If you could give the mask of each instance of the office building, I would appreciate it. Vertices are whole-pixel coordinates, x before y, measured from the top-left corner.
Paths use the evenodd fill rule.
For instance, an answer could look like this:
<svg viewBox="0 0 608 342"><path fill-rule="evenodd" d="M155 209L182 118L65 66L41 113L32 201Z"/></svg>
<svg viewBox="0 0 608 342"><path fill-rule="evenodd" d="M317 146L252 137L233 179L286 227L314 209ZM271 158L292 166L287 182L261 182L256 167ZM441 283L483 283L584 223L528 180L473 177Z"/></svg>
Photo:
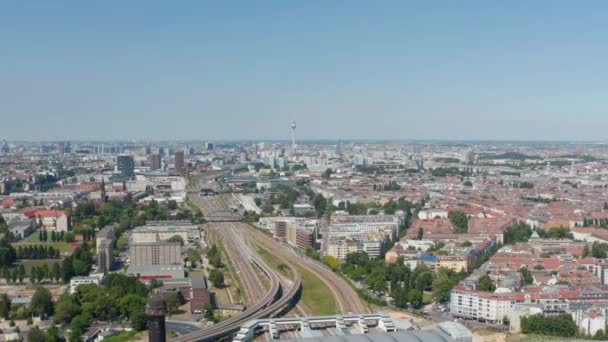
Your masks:
<svg viewBox="0 0 608 342"><path fill-rule="evenodd" d="M102 241L97 247L97 257L98 271L104 273L109 273L111 270L113 262L113 255L112 240L108 239L102 239Z"/></svg>
<svg viewBox="0 0 608 342"><path fill-rule="evenodd" d="M134 176L134 160L133 156L126 155L122 155L117 157L117 170L124 176L129 178Z"/></svg>
<svg viewBox="0 0 608 342"><path fill-rule="evenodd" d="M180 175L183 176L185 173L185 167L184 152L182 151L176 151L174 155L174 162L175 172Z"/></svg>
<svg viewBox="0 0 608 342"><path fill-rule="evenodd" d="M113 256L114 228L114 225L109 225L102 228L96 235L97 257L97 261L98 271L101 273L109 273L111 270L114 261Z"/></svg>
<svg viewBox="0 0 608 342"><path fill-rule="evenodd" d="M158 154L152 154L150 157L150 169L153 170L157 170L161 169L161 155L157 153Z"/></svg>

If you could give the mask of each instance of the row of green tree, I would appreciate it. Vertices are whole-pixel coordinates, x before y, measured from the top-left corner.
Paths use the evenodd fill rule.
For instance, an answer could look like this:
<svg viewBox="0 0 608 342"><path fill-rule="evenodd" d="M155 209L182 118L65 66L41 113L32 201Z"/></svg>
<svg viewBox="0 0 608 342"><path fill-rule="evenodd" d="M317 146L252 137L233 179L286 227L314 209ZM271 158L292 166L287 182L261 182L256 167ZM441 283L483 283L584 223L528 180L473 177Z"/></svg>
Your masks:
<svg viewBox="0 0 608 342"><path fill-rule="evenodd" d="M578 330L576 323L573 320L570 314L562 314L558 316L552 317L541 314L535 314L537 315L527 316L521 318L521 329L524 334L535 334L565 337L571 337L575 336Z"/></svg>
<svg viewBox="0 0 608 342"><path fill-rule="evenodd" d="M49 234L46 229L40 229L38 233L38 237L40 242L45 242L49 241L49 237L51 242L59 242L63 241L68 242L75 242L75 234L70 232L65 232L63 231L59 232L53 231ZM92 233L94 237L94 233L91 229L89 234ZM86 241L86 235L84 234L82 235L85 236Z"/></svg>
<svg viewBox="0 0 608 342"><path fill-rule="evenodd" d="M61 253L59 249L54 248L53 246L43 245L27 245L23 246L19 244L16 250L16 255L17 259L38 259L59 258Z"/></svg>
<svg viewBox="0 0 608 342"><path fill-rule="evenodd" d="M210 264L214 266L216 268L221 268L223 265L220 251L216 244L215 243L211 245L207 251L207 260L208 258Z"/></svg>

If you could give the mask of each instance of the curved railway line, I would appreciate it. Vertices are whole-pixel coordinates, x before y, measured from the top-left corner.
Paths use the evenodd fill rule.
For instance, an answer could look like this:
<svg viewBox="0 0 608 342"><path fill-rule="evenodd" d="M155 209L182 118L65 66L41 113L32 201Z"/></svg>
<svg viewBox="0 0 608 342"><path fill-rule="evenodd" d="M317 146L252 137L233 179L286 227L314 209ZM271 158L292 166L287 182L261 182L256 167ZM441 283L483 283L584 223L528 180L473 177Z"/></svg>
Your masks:
<svg viewBox="0 0 608 342"><path fill-rule="evenodd" d="M291 264L287 264L294 278L287 290L287 282L281 279L275 270L271 269L251 247L250 242L235 223L213 223L221 240L236 256L231 259L240 276L246 291L250 306L242 313L202 330L170 339L174 342L216 341L238 330L245 323L250 320L270 317L283 312L285 308L298 297L302 284L301 274ZM204 213L206 212L222 210L228 208L230 199L222 196L214 198L195 198L195 203L200 206ZM263 276L269 279L270 287L267 291L251 266L259 268ZM260 301L252 301L260 297Z"/></svg>
<svg viewBox="0 0 608 342"><path fill-rule="evenodd" d="M240 314L217 324L209 328L205 329L189 334L180 336L171 340L175 342L206 341L215 341L226 335L239 330L240 327L249 320L269 317L274 313L280 311L296 297L301 287L301 276L297 273L292 285L286 293L281 293L282 288L276 273L264 264L257 264L260 268L271 281L271 288L264 297L257 303L250 307ZM292 271L297 272L294 268ZM253 262L258 263L258 261Z"/></svg>

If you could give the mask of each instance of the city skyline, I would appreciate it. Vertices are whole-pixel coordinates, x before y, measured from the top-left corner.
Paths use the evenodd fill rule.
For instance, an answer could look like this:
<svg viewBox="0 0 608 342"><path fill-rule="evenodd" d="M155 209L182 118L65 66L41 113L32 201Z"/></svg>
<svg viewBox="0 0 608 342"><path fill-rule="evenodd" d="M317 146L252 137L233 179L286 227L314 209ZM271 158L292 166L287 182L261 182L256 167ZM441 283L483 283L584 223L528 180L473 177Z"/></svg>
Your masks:
<svg viewBox="0 0 608 342"><path fill-rule="evenodd" d="M601 43L606 3L589 1L585 8L558 1L510 5L474 1L438 6L408 3L370 5L363 2L352 2L347 6L323 3L289 4L269 1L256 4L241 2L235 5L197 3L167 4L133 3L119 8L111 5L5 4L0 7L0 34L6 53L0 56L2 119L0 139L23 140L143 139L148 140L181 139L290 139L289 122L298 121L298 140L323 139L565 140L603 140L608 119L599 89L605 89L606 46Z"/></svg>

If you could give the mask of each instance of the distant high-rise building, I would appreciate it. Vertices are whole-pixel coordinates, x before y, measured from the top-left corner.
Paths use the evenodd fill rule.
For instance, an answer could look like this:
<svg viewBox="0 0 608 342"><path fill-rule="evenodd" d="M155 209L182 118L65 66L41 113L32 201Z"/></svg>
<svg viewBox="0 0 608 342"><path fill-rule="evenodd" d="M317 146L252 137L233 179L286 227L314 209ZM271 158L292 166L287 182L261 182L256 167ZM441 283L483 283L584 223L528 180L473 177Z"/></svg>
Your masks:
<svg viewBox="0 0 608 342"><path fill-rule="evenodd" d="M152 154L150 157L150 169L153 170L159 170L161 167L161 155L159 154Z"/></svg>
<svg viewBox="0 0 608 342"><path fill-rule="evenodd" d="M338 140L336 147L336 155L340 156L341 154L342 156L342 144L341 140Z"/></svg>
<svg viewBox="0 0 608 342"><path fill-rule="evenodd" d="M145 149L145 151L146 155L150 155L152 152L152 147L149 145L147 145Z"/></svg>
<svg viewBox="0 0 608 342"><path fill-rule="evenodd" d="M248 158L247 156L247 152L245 151L241 151L240 154L240 163L246 163Z"/></svg>
<svg viewBox="0 0 608 342"><path fill-rule="evenodd" d="M214 144L209 142L207 142L206 145L206 149L209 151L213 151L214 149Z"/></svg>
<svg viewBox="0 0 608 342"><path fill-rule="evenodd" d="M133 177L134 175L134 160L133 156L126 155L122 155L117 157L117 169L123 176L128 177Z"/></svg>
<svg viewBox="0 0 608 342"><path fill-rule="evenodd" d="M10 152L10 148L8 143L5 139L5 141L3 141L2 147L2 151L3 153L8 154Z"/></svg>
<svg viewBox="0 0 608 342"><path fill-rule="evenodd" d="M159 147L158 150L158 154L162 156L165 154L165 150L164 147Z"/></svg>
<svg viewBox="0 0 608 342"><path fill-rule="evenodd" d="M165 325L166 305L163 299L161 294L156 294L151 298L146 306L145 312L148 320L149 338L149 342L166 342L166 330Z"/></svg>
<svg viewBox="0 0 608 342"><path fill-rule="evenodd" d="M177 151L174 156L175 172L178 174L183 176L185 174L184 153L183 151Z"/></svg>

